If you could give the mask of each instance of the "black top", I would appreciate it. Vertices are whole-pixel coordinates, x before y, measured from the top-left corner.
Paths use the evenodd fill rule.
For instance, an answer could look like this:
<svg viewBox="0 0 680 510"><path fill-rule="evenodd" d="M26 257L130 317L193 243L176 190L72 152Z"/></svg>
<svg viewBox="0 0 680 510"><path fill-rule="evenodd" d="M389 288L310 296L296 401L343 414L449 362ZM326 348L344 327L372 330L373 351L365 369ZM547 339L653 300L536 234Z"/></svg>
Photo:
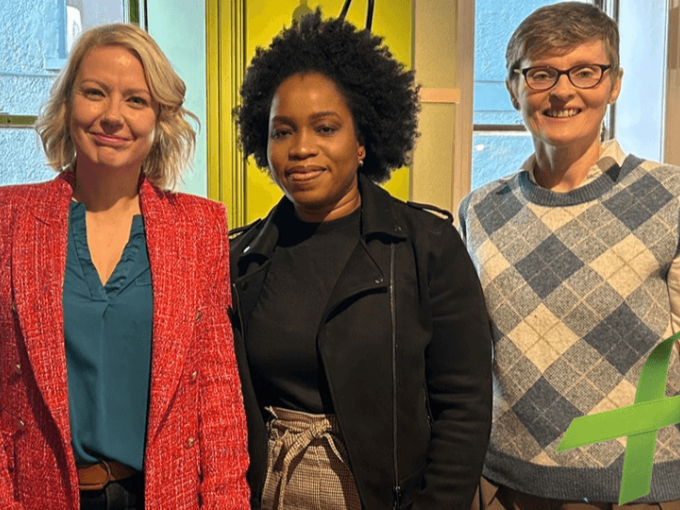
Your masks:
<svg viewBox="0 0 680 510"><path fill-rule="evenodd" d="M491 420L491 342L489 321L476 271L463 243L450 221L429 213L421 206L400 202L360 173L358 182L362 200L360 224L361 237L340 275L325 306L328 311L318 327L317 343L333 399L334 410L347 450L350 466L365 510L383 510L394 506L414 510L468 509L477 489L488 442ZM250 464L248 471L252 508L260 508L267 466L267 426L254 389L246 348L251 335L251 321L280 233L274 219L291 203L284 197L266 218L245 229L230 242L234 341L247 417Z"/></svg>
<svg viewBox="0 0 680 510"><path fill-rule="evenodd" d="M280 234L263 287L249 324L249 333L246 344L249 364L258 400L263 407L271 405L311 413L333 413L333 408L325 372L317 345L317 332L332 290L351 253L359 241L361 208L338 220L319 223L301 222L290 207L279 219L278 226Z"/></svg>

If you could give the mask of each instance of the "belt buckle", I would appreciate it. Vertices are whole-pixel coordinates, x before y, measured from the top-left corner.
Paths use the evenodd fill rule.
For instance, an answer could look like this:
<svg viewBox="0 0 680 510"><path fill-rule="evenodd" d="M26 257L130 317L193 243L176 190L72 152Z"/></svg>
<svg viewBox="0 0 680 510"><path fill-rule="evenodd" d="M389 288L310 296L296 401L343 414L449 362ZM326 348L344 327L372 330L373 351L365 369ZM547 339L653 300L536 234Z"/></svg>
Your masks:
<svg viewBox="0 0 680 510"><path fill-rule="evenodd" d="M104 460L100 461L105 465L107 475L105 481L104 481L102 489L111 482L112 478L112 475L110 466L108 462Z"/></svg>
<svg viewBox="0 0 680 510"><path fill-rule="evenodd" d="M90 483L79 483L79 487L81 491L93 491L102 490L111 482L113 477L110 466L107 461L102 460L102 461L89 467L95 467L103 465L106 473L106 477L103 481L99 481Z"/></svg>

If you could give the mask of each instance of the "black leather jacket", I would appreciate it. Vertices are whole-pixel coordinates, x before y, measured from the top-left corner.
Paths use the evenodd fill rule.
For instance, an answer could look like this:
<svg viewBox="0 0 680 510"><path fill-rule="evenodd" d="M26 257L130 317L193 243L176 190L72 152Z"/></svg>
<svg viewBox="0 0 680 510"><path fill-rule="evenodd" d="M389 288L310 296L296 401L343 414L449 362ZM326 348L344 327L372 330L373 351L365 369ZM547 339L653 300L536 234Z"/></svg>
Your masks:
<svg viewBox="0 0 680 510"><path fill-rule="evenodd" d="M360 175L362 201L361 238L332 291L317 338L335 410L363 506L367 510L394 508L468 510L480 475L489 435L491 416L491 341L489 323L480 285L467 251L451 222L424 210L424 206L402 203ZM283 205L285 198L263 219L243 229L231 244L231 267L233 295L232 319L248 423L251 464L249 472L253 508L259 508L266 467L266 425L251 384L244 341L248 331L248 323L266 275L279 232L272 219Z"/></svg>

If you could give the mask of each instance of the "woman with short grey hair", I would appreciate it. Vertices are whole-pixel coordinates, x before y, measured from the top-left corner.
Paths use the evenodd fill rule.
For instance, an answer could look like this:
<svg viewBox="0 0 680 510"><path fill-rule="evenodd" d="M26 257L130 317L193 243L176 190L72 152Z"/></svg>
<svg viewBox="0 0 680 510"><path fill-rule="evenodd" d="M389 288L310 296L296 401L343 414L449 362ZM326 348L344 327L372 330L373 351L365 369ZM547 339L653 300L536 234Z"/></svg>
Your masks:
<svg viewBox="0 0 680 510"><path fill-rule="evenodd" d="M680 265L677 255L680 244L680 168L647 161L625 153L616 140L601 142L601 126L608 106L616 102L620 92L623 73L619 66L619 35L616 23L592 4L563 1L537 10L520 23L507 47L507 90L533 139L535 151L517 172L473 191L460 205L461 227L484 289L493 326L495 353L494 419L481 485L481 507L492 509L548 510L557 508L612 509L620 493L625 442L617 439L559 453L556 449L573 418L633 404L640 371L650 351L678 328ZM674 426L659 431L650 493L639 500L640 506L680 510L680 431ZM672 354L666 393L676 393L680 387L680 369L676 352Z"/></svg>

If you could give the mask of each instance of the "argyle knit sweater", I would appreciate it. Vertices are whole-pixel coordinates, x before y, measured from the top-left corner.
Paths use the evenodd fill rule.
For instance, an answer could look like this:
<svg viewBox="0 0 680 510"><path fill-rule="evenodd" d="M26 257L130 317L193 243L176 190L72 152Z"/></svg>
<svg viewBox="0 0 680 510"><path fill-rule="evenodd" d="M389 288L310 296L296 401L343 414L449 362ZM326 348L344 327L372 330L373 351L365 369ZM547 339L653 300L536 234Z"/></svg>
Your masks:
<svg viewBox="0 0 680 510"><path fill-rule="evenodd" d="M613 161L596 179L568 193L556 193L538 186L525 170L475 190L460 204L461 229L483 285L494 334L494 415L491 439L483 474L493 482L536 496L576 501L611 502L618 501L626 440L621 438L558 453L556 448L573 418L633 404L640 371L652 348L672 333L667 278L668 269L679 251L680 169L627 156L620 164ZM671 425L658 431L650 494L638 501L655 502L680 499L680 428ZM680 383L677 349L673 349L665 396L677 395Z"/></svg>

